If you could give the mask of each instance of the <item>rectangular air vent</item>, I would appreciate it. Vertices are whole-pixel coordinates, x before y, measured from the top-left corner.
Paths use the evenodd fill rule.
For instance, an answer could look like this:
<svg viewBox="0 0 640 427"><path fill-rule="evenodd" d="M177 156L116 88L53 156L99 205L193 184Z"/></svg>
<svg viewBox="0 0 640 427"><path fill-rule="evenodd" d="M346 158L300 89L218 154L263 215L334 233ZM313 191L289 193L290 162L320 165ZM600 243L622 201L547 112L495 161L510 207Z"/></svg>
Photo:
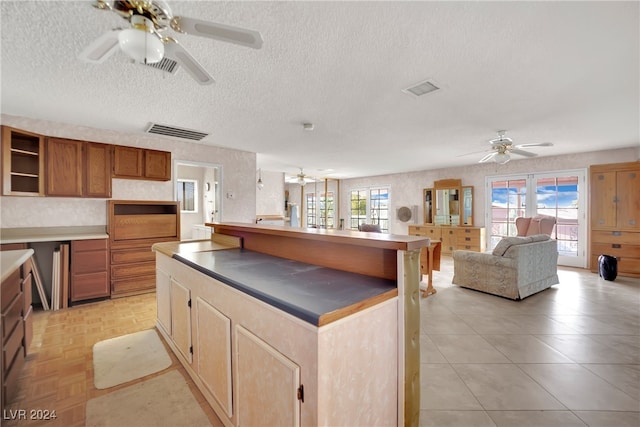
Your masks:
<svg viewBox="0 0 640 427"><path fill-rule="evenodd" d="M201 132L193 130L171 126L163 125L154 123L150 123L146 130L147 133L161 135L170 137L187 139L192 140L199 141L208 136L208 133Z"/></svg>
<svg viewBox="0 0 640 427"><path fill-rule="evenodd" d="M433 81L426 80L416 84L402 90L404 92L412 95L418 97L435 91L441 89L432 82Z"/></svg>
<svg viewBox="0 0 640 427"><path fill-rule="evenodd" d="M164 57L161 61L151 64L143 64L145 65L168 73L175 74L179 68L179 66L177 62L171 59Z"/></svg>

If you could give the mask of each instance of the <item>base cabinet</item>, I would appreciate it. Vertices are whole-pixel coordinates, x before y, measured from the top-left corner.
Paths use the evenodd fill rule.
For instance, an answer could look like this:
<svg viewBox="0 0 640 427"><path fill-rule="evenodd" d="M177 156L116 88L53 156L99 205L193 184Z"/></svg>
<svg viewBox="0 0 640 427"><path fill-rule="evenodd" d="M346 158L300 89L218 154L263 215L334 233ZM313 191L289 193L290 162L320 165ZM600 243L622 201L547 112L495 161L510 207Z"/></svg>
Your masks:
<svg viewBox="0 0 640 427"><path fill-rule="evenodd" d="M467 250L481 252L486 249L485 227L463 227L447 226L425 225L409 225L408 234L415 236L423 236L428 237L433 240L441 240L441 253L450 255L455 250Z"/></svg>
<svg viewBox="0 0 640 427"><path fill-rule="evenodd" d="M300 389L300 367L280 353L267 343L242 326L238 325L235 331L237 348L236 352L238 399L238 426L255 426L259 425L293 427L300 425L300 409L302 389ZM265 409L260 412L254 410L256 406Z"/></svg>
<svg viewBox="0 0 640 427"><path fill-rule="evenodd" d="M161 253L156 253L157 271L158 329L213 409L226 426L372 425L396 425L398 421L398 344L397 335L398 299L391 299L322 327L317 327L252 297ZM193 352L191 361L185 354L186 341L182 334L190 329ZM188 293L191 305L187 310L174 307L183 305ZM371 357L371 348L376 348L376 357Z"/></svg>
<svg viewBox="0 0 640 427"><path fill-rule="evenodd" d="M18 392L18 379L21 373L33 335L31 290L32 280L32 262L28 258L24 263L4 280L0 285L0 409L0 413L14 399Z"/></svg>
<svg viewBox="0 0 640 427"><path fill-rule="evenodd" d="M232 337L231 320L221 312L201 298L197 298L195 306L196 312L196 347L198 364L196 368L199 376L207 389L220 405L228 417L233 416L232 391L232 353L231 349Z"/></svg>
<svg viewBox="0 0 640 427"><path fill-rule="evenodd" d="M92 239L90 240L76 240L71 242L71 275L70 300L72 303L89 299L110 297L109 269L109 260L108 239Z"/></svg>

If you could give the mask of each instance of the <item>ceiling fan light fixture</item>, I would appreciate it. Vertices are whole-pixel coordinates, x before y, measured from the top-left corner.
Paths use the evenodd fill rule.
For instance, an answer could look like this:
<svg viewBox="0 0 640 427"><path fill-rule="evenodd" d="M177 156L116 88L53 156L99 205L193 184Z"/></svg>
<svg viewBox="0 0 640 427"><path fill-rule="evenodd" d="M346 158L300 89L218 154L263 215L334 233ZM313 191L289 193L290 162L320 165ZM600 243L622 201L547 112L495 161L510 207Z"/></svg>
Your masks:
<svg viewBox="0 0 640 427"><path fill-rule="evenodd" d="M304 186L306 183L305 178L300 176L299 176L297 180L297 183L302 186Z"/></svg>
<svg viewBox="0 0 640 427"><path fill-rule="evenodd" d="M510 161L510 155L506 153L499 153L494 156L494 162L500 164L505 164Z"/></svg>
<svg viewBox="0 0 640 427"><path fill-rule="evenodd" d="M144 17L135 15L131 19L133 28L122 30L118 35L118 39L120 47L127 55L139 63L147 64L151 64L160 62L164 55L164 44L156 35L152 33L153 25L151 21Z"/></svg>

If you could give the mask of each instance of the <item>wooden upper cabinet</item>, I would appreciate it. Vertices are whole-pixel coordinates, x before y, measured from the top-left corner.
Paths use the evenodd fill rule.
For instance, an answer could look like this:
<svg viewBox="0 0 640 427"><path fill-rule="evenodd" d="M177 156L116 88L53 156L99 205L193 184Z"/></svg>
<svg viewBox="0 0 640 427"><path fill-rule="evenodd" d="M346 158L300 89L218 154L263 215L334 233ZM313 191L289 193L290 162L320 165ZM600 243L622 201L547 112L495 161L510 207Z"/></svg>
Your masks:
<svg viewBox="0 0 640 427"><path fill-rule="evenodd" d="M112 145L87 142L85 151L84 174L85 179L84 186L84 197L91 197L110 198L112 194L111 179L112 149Z"/></svg>
<svg viewBox="0 0 640 427"><path fill-rule="evenodd" d="M114 162L113 177L122 178L143 178L143 150L139 148L122 146L114 146Z"/></svg>
<svg viewBox="0 0 640 427"><path fill-rule="evenodd" d="M171 179L171 153L169 152L153 150L145 150L144 154L145 160L144 165L145 163L145 177L149 179L163 180L167 181Z"/></svg>
<svg viewBox="0 0 640 427"><path fill-rule="evenodd" d="M171 153L163 151L121 146L114 146L114 162L113 177L119 178L136 179L159 180L167 181L171 179Z"/></svg>
<svg viewBox="0 0 640 427"><path fill-rule="evenodd" d="M617 164L591 165L591 184L590 188L591 196L590 204L591 214L591 225L592 229L640 231L640 162L630 162Z"/></svg>
<svg viewBox="0 0 640 427"><path fill-rule="evenodd" d="M46 144L47 148L46 165L47 165L46 196L75 197L111 198L111 145L75 140L49 137Z"/></svg>
<svg viewBox="0 0 640 427"><path fill-rule="evenodd" d="M45 194L44 181L45 168L44 159L44 144L45 136L5 126L2 126L2 165L3 195L40 196Z"/></svg>
<svg viewBox="0 0 640 427"><path fill-rule="evenodd" d="M46 196L52 196L75 197L82 197L83 193L83 141L71 140L59 138L48 137L46 147Z"/></svg>

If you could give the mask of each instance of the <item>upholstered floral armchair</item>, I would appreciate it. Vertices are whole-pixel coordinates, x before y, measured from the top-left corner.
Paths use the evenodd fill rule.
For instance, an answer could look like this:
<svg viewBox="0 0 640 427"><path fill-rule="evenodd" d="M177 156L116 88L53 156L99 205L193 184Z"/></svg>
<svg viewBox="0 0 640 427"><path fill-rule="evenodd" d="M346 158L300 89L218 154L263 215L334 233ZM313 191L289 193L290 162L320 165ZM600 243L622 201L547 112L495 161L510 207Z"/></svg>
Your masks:
<svg viewBox="0 0 640 427"><path fill-rule="evenodd" d="M558 257L557 242L544 233L526 237L505 237L496 246L492 253L483 253L460 250L453 251L454 269L454 276L452 282L457 285L516 300L521 299L548 288L553 285L559 283L557 272L557 261Z"/></svg>

